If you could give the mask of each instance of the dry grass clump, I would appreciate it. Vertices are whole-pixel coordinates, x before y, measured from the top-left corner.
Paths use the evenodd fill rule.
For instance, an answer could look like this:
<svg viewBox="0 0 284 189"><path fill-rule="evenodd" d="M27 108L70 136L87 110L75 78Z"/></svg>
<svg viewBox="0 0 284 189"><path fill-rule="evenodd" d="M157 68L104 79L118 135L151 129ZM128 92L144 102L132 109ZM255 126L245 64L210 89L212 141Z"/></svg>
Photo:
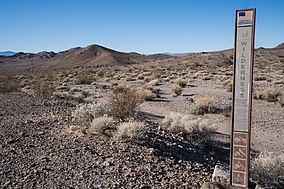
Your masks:
<svg viewBox="0 0 284 189"><path fill-rule="evenodd" d="M256 75L255 77L254 75L254 81L263 81L268 79L264 76L260 75Z"/></svg>
<svg viewBox="0 0 284 189"><path fill-rule="evenodd" d="M32 88L35 94L42 96L52 96L53 94L56 90L56 89L52 82L43 80L35 80L33 83Z"/></svg>
<svg viewBox="0 0 284 189"><path fill-rule="evenodd" d="M101 135L110 136L112 135L112 131L115 131L116 128L115 121L112 117L109 117L105 115L106 116L98 117L93 119L91 124L89 128L87 129L87 133L97 135Z"/></svg>
<svg viewBox="0 0 284 189"><path fill-rule="evenodd" d="M150 81L143 86L147 87L150 87L157 86L160 81L159 79L155 79Z"/></svg>
<svg viewBox="0 0 284 189"><path fill-rule="evenodd" d="M118 118L122 120L124 120L134 115L135 111L135 110L139 105L143 103L143 96L138 91L136 88L132 87L116 86L118 87L113 88L109 100L110 104L112 108L112 115L114 118Z"/></svg>
<svg viewBox="0 0 284 189"><path fill-rule="evenodd" d="M202 120L191 117L191 116L178 113L170 113L170 115L167 115L162 121L162 125L164 129L172 133L177 134L181 134L184 138L186 140L192 144L195 145L202 147L211 147L213 140L215 129L206 122L202 121Z"/></svg>
<svg viewBox="0 0 284 189"><path fill-rule="evenodd" d="M171 88L172 92L176 95L181 95L182 91L183 91L182 87L176 84L173 84Z"/></svg>
<svg viewBox="0 0 284 189"><path fill-rule="evenodd" d="M81 105L73 112L73 116L76 118L80 119L91 120L95 118L97 118L106 115L110 115L111 113L111 108L109 104L100 102L95 103Z"/></svg>
<svg viewBox="0 0 284 189"><path fill-rule="evenodd" d="M214 100L208 98L202 97L201 97L196 100L196 107L193 111L193 114L202 115L209 113L217 113L221 110L215 106L215 104Z"/></svg>
<svg viewBox="0 0 284 189"><path fill-rule="evenodd" d="M283 106L284 106L284 96L279 96L278 99L279 103Z"/></svg>
<svg viewBox="0 0 284 189"><path fill-rule="evenodd" d="M255 94L254 97L256 99L265 100L269 102L277 102L281 98L282 94L280 90L276 88L274 88L268 87L270 88L265 88L264 90L260 92Z"/></svg>
<svg viewBox="0 0 284 189"><path fill-rule="evenodd" d="M232 92L233 88L233 79L228 79L224 82L224 86L228 87L227 88L227 92Z"/></svg>
<svg viewBox="0 0 284 189"><path fill-rule="evenodd" d="M101 71L98 71L97 76L101 78L103 78L105 74L103 70L99 70Z"/></svg>
<svg viewBox="0 0 284 189"><path fill-rule="evenodd" d="M144 78L143 78L145 82L149 82L154 79L153 78L152 76L146 76L148 75L144 76Z"/></svg>
<svg viewBox="0 0 284 189"><path fill-rule="evenodd" d="M94 80L92 72L88 70L82 70L77 74L76 79L77 77L77 84L91 84L93 81Z"/></svg>
<svg viewBox="0 0 284 189"><path fill-rule="evenodd" d="M72 125L68 125L64 127L62 131L64 134L69 135L80 137L86 136L85 135L83 128L79 126Z"/></svg>
<svg viewBox="0 0 284 189"><path fill-rule="evenodd" d="M187 81L183 79L179 79L175 81L176 84L183 88L185 88L187 84Z"/></svg>
<svg viewBox="0 0 284 189"><path fill-rule="evenodd" d="M132 121L128 122L124 122L119 125L116 132L115 137L116 140L126 142L130 142L142 140L145 136L147 130L144 123L140 122Z"/></svg>
<svg viewBox="0 0 284 189"><path fill-rule="evenodd" d="M250 175L253 181L262 186L272 188L279 189L283 189L284 187L284 155L282 154L265 153L261 153L259 156L251 161L251 173Z"/></svg>
<svg viewBox="0 0 284 189"><path fill-rule="evenodd" d="M150 101L156 98L158 96L149 89L143 89L142 92L143 99L146 101Z"/></svg>
<svg viewBox="0 0 284 189"><path fill-rule="evenodd" d="M15 76L9 75L5 75L7 76L0 76L0 93L5 93L9 92L18 91L20 87L20 85L18 80Z"/></svg>

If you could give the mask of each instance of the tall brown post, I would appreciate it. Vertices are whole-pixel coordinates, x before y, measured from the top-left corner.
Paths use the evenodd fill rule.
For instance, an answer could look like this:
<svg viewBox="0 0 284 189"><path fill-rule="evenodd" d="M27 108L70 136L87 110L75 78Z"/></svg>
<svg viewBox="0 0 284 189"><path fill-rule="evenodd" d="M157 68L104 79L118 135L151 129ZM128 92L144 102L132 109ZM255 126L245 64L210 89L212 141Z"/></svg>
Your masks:
<svg viewBox="0 0 284 189"><path fill-rule="evenodd" d="M235 19L235 34L234 57L234 76L233 99L232 128L231 132L230 163L230 184L242 188L248 188L249 180L249 168L250 150L251 128L252 93L253 75L254 49L255 23L255 18L256 10L254 7L253 9L237 10Z"/></svg>

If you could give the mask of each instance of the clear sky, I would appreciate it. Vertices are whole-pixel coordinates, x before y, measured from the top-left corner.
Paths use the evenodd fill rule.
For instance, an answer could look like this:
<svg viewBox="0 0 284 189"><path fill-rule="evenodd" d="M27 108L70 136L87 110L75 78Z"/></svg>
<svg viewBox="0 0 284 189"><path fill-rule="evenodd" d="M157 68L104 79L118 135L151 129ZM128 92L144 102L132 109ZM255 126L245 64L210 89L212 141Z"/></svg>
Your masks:
<svg viewBox="0 0 284 189"><path fill-rule="evenodd" d="M79 46L83 47L92 44L97 44L117 50L127 52L133 51L146 54L162 52L191 52L219 50L233 47L234 41L234 20L236 9L253 8L257 8L256 31L256 47L273 47L284 41L284 0L0 0L0 51L5 51L7 50L29 52L50 51L52 50L56 52Z"/></svg>

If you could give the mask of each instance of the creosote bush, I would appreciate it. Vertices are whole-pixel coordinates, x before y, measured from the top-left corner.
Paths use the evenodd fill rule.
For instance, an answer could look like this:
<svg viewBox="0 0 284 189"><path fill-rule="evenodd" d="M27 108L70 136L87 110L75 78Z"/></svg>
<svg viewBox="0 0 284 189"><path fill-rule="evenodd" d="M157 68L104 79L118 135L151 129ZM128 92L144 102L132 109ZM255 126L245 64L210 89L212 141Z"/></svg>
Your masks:
<svg viewBox="0 0 284 189"><path fill-rule="evenodd" d="M5 75L7 76L0 76L0 93L5 93L9 92L18 91L20 87L20 85L18 80L15 76L9 75Z"/></svg>
<svg viewBox="0 0 284 189"><path fill-rule="evenodd" d="M116 127L114 119L112 117L104 116L102 117L98 117L93 119L91 124L89 128L87 130L88 133L91 134L99 135L112 136L111 131L115 131L116 129ZM106 132L109 131L111 132Z"/></svg>
<svg viewBox="0 0 284 189"><path fill-rule="evenodd" d="M135 110L139 105L143 103L143 97L136 88L132 87L117 86L112 89L112 92L109 99L109 102L112 108L112 115L114 118L118 118L122 120L124 120L134 115L135 111Z"/></svg>
<svg viewBox="0 0 284 189"><path fill-rule="evenodd" d="M76 118L81 119L92 120L92 119L100 117L106 115L110 115L111 113L111 108L109 104L100 102L96 102L98 103L86 104L81 105L73 112L73 116Z"/></svg>
<svg viewBox="0 0 284 189"><path fill-rule="evenodd" d="M173 112L168 115L162 120L162 127L166 130L172 133L177 134L181 134L184 138L186 140L194 145L196 145L200 147L211 147L212 145L213 140L215 131L215 129L206 122L203 121L199 119L194 118L189 115L186 115L178 113L173 113Z"/></svg>
<svg viewBox="0 0 284 189"><path fill-rule="evenodd" d="M117 128L117 131L115 135L115 139L118 141L127 142L139 141L144 139L146 132L147 128L146 130L145 124L141 122L131 121L129 122L124 122L120 124Z"/></svg>
<svg viewBox="0 0 284 189"><path fill-rule="evenodd" d="M262 153L256 158L252 159L251 163L251 167L250 172L251 170L251 175L250 175L253 181L260 185L264 187L267 187L275 189L283 189L284 187L284 155L282 154L266 153Z"/></svg>

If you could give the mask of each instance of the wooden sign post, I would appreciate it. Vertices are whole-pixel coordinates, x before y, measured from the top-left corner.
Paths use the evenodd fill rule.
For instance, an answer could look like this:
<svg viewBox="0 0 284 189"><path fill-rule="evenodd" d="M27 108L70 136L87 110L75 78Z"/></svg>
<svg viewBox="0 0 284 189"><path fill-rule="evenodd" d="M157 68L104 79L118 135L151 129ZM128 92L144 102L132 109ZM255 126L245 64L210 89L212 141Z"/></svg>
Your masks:
<svg viewBox="0 0 284 189"><path fill-rule="evenodd" d="M254 44L255 22L255 17L256 9L236 10L235 33L234 62L234 76L233 99L232 128L231 134L230 163L230 184L242 188L248 188L249 178L249 170L250 148L251 124L252 94L253 71L254 53Z"/></svg>

